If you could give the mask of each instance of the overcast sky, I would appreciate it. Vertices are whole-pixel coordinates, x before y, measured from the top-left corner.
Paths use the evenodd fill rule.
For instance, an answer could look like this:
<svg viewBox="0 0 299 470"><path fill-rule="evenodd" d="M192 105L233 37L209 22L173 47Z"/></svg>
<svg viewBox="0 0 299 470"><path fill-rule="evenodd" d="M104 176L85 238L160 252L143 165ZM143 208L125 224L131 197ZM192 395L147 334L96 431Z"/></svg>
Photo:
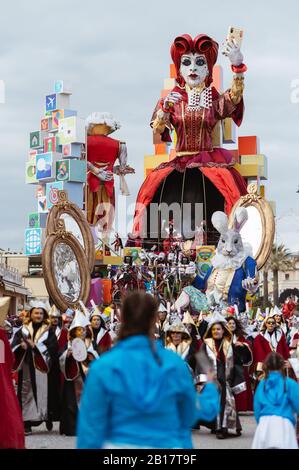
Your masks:
<svg viewBox="0 0 299 470"><path fill-rule="evenodd" d="M239 135L259 135L262 151L268 158L269 178L267 184L267 198L276 201L278 226L277 241L284 242L291 250L299 250L299 196L296 192L299 182L299 105L291 102L291 81L299 78L299 30L298 26L299 4L298 0L266 0L232 0L207 2L190 0L182 3L175 0L116 0L112 2L99 0L16 1L2 3L0 13L0 80L4 80L6 89L5 103L0 105L0 151L1 159L0 182L0 248L22 249L28 213L35 211L34 187L24 183L25 164L28 152L29 132L37 129L43 112L44 95L52 91L54 79L68 79L72 84L71 109L77 109L80 116L85 117L92 111L111 111L120 121L123 127L113 136L127 141L130 164L136 168L138 178L127 177L134 200L143 177L143 155L153 153L151 132L148 123L165 78L169 75L169 47L175 36L185 33L193 35L205 32L220 43L224 40L229 25L243 27L245 34L243 45L244 59L248 66L246 77L245 116ZM227 59L219 55L219 62L224 68L224 86L230 86L231 73Z"/></svg>

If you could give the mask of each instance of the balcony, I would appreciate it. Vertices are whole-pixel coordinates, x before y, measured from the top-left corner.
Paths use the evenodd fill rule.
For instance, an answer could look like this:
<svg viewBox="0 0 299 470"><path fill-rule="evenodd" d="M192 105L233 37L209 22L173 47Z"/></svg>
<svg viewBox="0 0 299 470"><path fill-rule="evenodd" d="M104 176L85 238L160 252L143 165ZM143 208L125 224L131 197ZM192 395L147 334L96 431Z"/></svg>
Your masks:
<svg viewBox="0 0 299 470"><path fill-rule="evenodd" d="M10 267L5 266L3 263L0 263L0 276L1 280L13 283L17 285L22 286L23 285L22 278L21 274L19 272L16 268Z"/></svg>

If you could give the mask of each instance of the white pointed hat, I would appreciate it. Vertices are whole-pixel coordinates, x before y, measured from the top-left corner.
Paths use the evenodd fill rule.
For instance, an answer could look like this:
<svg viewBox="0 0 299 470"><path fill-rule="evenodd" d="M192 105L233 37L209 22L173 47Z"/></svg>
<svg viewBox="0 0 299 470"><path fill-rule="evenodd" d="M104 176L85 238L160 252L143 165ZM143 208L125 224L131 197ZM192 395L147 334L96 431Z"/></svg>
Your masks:
<svg viewBox="0 0 299 470"><path fill-rule="evenodd" d="M191 324L195 325L194 321L189 311L186 311L184 314L183 320L183 324Z"/></svg>
<svg viewBox="0 0 299 470"><path fill-rule="evenodd" d="M50 310L49 313L49 317L59 318L61 317L61 313L60 312L54 304L53 305Z"/></svg>
<svg viewBox="0 0 299 470"><path fill-rule="evenodd" d="M190 337L190 334L187 328L186 327L179 318L167 326L165 330L167 334L168 333L175 333L175 332L184 334L185 336Z"/></svg>
<svg viewBox="0 0 299 470"><path fill-rule="evenodd" d="M77 327L80 327L85 328L85 327L90 325L90 322L88 318L84 313L79 310L75 310L75 315L71 324L69 328L69 331Z"/></svg>
<svg viewBox="0 0 299 470"><path fill-rule="evenodd" d="M281 310L275 305L273 309L272 308L269 316L272 317L276 315L282 316L283 314Z"/></svg>
<svg viewBox="0 0 299 470"><path fill-rule="evenodd" d="M158 312L167 312L167 309L162 302L161 302L158 308Z"/></svg>
<svg viewBox="0 0 299 470"><path fill-rule="evenodd" d="M92 317L97 316L102 317L102 314L98 307L92 299L91 302L93 308L91 313L90 314L89 318L91 321Z"/></svg>
<svg viewBox="0 0 299 470"><path fill-rule="evenodd" d="M226 325L227 323L226 319L225 318L219 310L215 309L211 316L209 317L208 322L208 328L211 328L214 324L218 323Z"/></svg>
<svg viewBox="0 0 299 470"><path fill-rule="evenodd" d="M213 325L218 323L222 325L224 329L225 333L225 335L231 337L231 333L229 329L228 330L228 325L226 319L218 309L215 309L211 316L207 318L208 324L208 326L204 336L205 339L211 336L211 329Z"/></svg>
<svg viewBox="0 0 299 470"><path fill-rule="evenodd" d="M46 310L48 312L50 310L50 306L48 301L46 301L35 299L37 300L31 300L29 303L29 308L31 309L36 308L40 308Z"/></svg>

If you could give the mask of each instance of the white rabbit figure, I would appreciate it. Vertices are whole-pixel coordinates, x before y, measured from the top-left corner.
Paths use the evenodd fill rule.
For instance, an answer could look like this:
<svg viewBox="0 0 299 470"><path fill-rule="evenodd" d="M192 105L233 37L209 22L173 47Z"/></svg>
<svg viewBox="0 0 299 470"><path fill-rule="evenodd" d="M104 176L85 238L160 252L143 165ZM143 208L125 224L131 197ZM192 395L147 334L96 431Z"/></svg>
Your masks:
<svg viewBox="0 0 299 470"><path fill-rule="evenodd" d="M210 305L216 304L220 305L227 303L232 305L237 304L240 312L245 312L245 307L246 292L254 293L258 289L258 285L256 263L252 256L252 251L250 245L243 245L242 239L240 233L241 229L248 219L248 214L246 208L238 208L235 212L233 227L229 228L227 215L219 211L215 212L212 217L212 224L220 234L220 238L218 244L215 256L212 260L212 264L203 280L198 275L193 282L194 286L200 289L206 289L206 295Z"/></svg>

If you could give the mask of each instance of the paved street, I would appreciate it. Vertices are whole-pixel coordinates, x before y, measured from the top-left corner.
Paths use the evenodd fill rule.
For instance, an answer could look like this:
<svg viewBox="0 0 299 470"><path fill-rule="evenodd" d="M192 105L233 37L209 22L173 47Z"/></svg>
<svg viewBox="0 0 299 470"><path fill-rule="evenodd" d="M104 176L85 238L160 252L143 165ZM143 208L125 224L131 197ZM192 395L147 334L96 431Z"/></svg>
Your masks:
<svg viewBox="0 0 299 470"><path fill-rule="evenodd" d="M211 434L209 429L203 427L199 430L193 432L193 439L194 447L200 449L250 449L256 427L256 423L254 417L245 415L240 415L240 418L243 430L242 435L238 437L232 436L224 440L217 439L215 435Z"/></svg>
<svg viewBox="0 0 299 470"><path fill-rule="evenodd" d="M253 416L245 416L243 415L240 417L243 428L243 434L239 437L231 437L225 440L217 440L214 434L213 436L208 429L204 428L193 432L194 444L195 448L204 449L250 449L255 429L255 422ZM26 437L26 447L29 449L71 449L75 448L75 437L70 437L60 436L58 430L58 426L54 425L54 430L50 433L46 430L45 423L39 427L33 429L33 434Z"/></svg>

